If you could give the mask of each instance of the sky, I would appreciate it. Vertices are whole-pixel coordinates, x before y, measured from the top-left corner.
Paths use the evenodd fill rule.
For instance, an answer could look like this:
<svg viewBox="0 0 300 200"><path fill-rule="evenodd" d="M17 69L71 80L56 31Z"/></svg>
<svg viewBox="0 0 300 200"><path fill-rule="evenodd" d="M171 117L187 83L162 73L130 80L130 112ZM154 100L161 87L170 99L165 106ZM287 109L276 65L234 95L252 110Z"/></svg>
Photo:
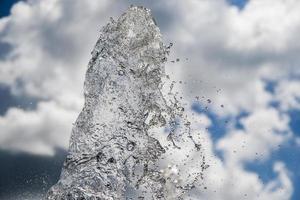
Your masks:
<svg viewBox="0 0 300 200"><path fill-rule="evenodd" d="M188 112L195 117L193 128L194 134L199 134L199 140L210 165L205 174L206 189L200 188L193 190L194 199L230 200L239 199L256 199L295 200L300 199L300 121L300 60L298 55L300 36L300 2L296 0L190 0L186 1L172 0L155 1L137 0L42 0L13 1L5 0L0 2L0 180L0 199L39 199L58 178L67 149L72 126L83 105L83 84L86 67L90 57L90 53L99 35L99 30L108 22L110 17L118 18L130 4L143 5L151 9L164 38L165 43L174 43L166 67L166 73L176 82L175 88L184 98ZM179 58L181 62L170 62Z"/></svg>

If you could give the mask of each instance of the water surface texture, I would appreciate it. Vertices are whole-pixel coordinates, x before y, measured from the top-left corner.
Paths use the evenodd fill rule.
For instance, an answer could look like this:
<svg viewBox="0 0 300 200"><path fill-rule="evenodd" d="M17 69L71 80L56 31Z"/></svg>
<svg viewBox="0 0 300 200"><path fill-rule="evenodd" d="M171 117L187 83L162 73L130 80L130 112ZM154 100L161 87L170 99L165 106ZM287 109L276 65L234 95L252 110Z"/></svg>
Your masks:
<svg viewBox="0 0 300 200"><path fill-rule="evenodd" d="M52 187L45 198L49 200L72 199L88 200L105 199L183 199L187 192L194 187L194 183L199 180L205 167L204 156L196 166L197 171L192 173L182 172L182 176L180 170L168 160L168 156L182 150L183 145L192 145L192 149L201 155L201 147L190 134L190 123L184 113L184 109L171 91L165 96L162 91L165 76L164 67L170 47L163 44L161 35L149 9L131 6L116 22L112 19L101 31L100 36L92 53L92 58L89 62L84 85L85 104L73 127L68 156L65 161L60 178L57 184ZM182 178L185 173L187 178Z"/></svg>

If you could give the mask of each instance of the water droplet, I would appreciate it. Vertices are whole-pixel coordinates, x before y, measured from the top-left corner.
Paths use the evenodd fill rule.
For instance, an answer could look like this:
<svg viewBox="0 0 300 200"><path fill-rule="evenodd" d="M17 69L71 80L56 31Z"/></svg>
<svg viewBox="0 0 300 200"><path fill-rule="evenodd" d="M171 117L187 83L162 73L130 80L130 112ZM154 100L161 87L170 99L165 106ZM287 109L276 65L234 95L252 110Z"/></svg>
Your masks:
<svg viewBox="0 0 300 200"><path fill-rule="evenodd" d="M135 147L136 143L135 145L135 142L131 141L129 142L128 142L126 147L128 151L133 151Z"/></svg>

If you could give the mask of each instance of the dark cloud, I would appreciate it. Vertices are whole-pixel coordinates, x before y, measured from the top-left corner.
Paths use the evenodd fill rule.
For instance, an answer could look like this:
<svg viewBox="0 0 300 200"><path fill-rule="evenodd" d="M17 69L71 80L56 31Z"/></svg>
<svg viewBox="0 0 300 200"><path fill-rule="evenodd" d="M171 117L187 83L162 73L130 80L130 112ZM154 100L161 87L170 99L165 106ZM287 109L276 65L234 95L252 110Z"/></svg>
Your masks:
<svg viewBox="0 0 300 200"><path fill-rule="evenodd" d="M0 199L13 200L35 197L34 195L43 194L58 180L64 159L65 160L66 152L57 148L56 154L52 157L42 156L20 153L14 153L6 151L0 150L0 158L1 162L0 169Z"/></svg>
<svg viewBox="0 0 300 200"><path fill-rule="evenodd" d="M9 53L12 49L12 47L9 43L1 42L0 40L0 60L2 60L6 58Z"/></svg>
<svg viewBox="0 0 300 200"><path fill-rule="evenodd" d="M89 57L89 52L97 39L98 31L108 20L109 16L113 16L117 13L121 14L130 4L143 5L151 9L164 35L175 43L172 52L182 60L172 65L172 71L179 80L190 82L194 78L199 81L187 85L186 90L210 97L220 110L221 115L232 113L238 115L243 108L256 111L244 117L232 132L225 132L211 114L201 113L218 126L208 128L208 134L202 134L205 148L210 151L211 137L219 136L218 141L223 141L219 152L225 152L221 163L211 155L213 164L209 169L212 173L207 175L208 179L215 176L223 180L220 184L214 177L212 186L207 190L209 197L200 199L243 199L238 195L246 193L280 199L282 194L288 198L293 188L289 183L284 166L279 169L281 175L273 181L284 186L279 191L267 191L268 186L258 180L254 181L248 173L233 162L240 164L242 159L252 159L252 150L258 146L258 150L270 152L280 143L275 138L276 134L268 134L260 147L261 138L254 135L260 132L265 133L264 130L279 127L286 128L288 121L279 119L277 111L269 111L267 106L271 97L261 79L267 74L271 81L274 74L288 73L286 66L298 66L299 61L297 41L298 31L291 31L289 27L298 27L299 22L288 19L283 21L287 13L278 9L290 4L296 10L285 9L297 16L297 5L281 1L272 2L266 6L254 4L238 12L223 1L151 1L147 0L107 1L102 0L100 5L97 1L72 0L46 1L35 1L28 7L20 4L0 33L1 37L12 43L17 56L12 59L8 58L0 71L5 83L18 88L22 94L29 94L43 98L49 98L49 102L39 102L39 106L31 112L15 109L2 119L1 134L1 148L25 150L34 153L49 153L55 146L66 147L71 125L75 118L80 100L85 67ZM50 185L56 181L60 171L63 158L56 165L58 154L53 157L32 156L0 152L0 163L5 163L0 168L0 199L23 200L31 195L45 192ZM16 107L15 98L8 88L2 90L1 105L4 98L2 112L6 113L7 107ZM250 141L248 150L241 149L237 154L231 152L233 148L244 140ZM271 65L266 67L262 76L258 70L263 64L271 62L283 67L278 72ZM290 92L282 94L281 102L288 100L297 87L292 86ZM241 180L248 185L236 184L237 190L227 190L229 184L233 185ZM4 44L4 57L10 53L10 45ZM18 193L20 198L12 197L13 193ZM222 89L222 92L216 92L215 86ZM197 198L205 194L199 192ZM40 8L41 2L47 2ZM268 13L277 13L270 17ZM174 65L182 65L180 69ZM286 91L286 87L282 87L282 91ZM224 161L231 165L223 165ZM215 189L220 191L209 193ZM27 11L32 15L26 16ZM257 12L265 14L260 16ZM221 109L221 104L226 106Z"/></svg>
<svg viewBox="0 0 300 200"><path fill-rule="evenodd" d="M0 83L0 97L1 101L0 106L0 116L5 114L7 110L8 110L12 107L15 107L20 108L24 110L32 110L36 109L37 103L38 103L38 99L37 99L30 97L19 95L17 96L12 94L10 89L8 86L2 85Z"/></svg>
<svg viewBox="0 0 300 200"><path fill-rule="evenodd" d="M8 86L2 85L0 83L0 97L1 101L0 106L0 116L5 114L8 109L12 107L17 107L26 110L32 110L36 108L37 102L38 100L34 98L25 96L16 96L12 94L10 89Z"/></svg>

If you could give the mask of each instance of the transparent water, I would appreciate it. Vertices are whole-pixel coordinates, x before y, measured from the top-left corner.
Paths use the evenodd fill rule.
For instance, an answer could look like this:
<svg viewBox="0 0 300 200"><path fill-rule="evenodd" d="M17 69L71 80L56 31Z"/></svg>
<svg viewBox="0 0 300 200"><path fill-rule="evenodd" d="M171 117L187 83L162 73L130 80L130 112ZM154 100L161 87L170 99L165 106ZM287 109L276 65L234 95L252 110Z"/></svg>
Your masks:
<svg viewBox="0 0 300 200"><path fill-rule="evenodd" d="M70 142L69 153L64 164L60 179L48 192L46 199L50 200L69 199L84 199L88 200L101 199L180 199L188 197L187 193L195 187L195 183L201 179L206 166L205 159L201 152L201 146L192 135L190 131L190 123L183 107L172 92L172 84L168 94L163 94L164 79L166 78L164 67L170 47L163 44L161 35L149 9L131 6L116 22L112 19L103 29L92 53L92 58L89 62L84 85L85 104L73 128ZM197 156L197 162L193 161L193 170L183 168L190 152ZM187 157L180 161L181 166L175 164L177 157L183 150Z"/></svg>

